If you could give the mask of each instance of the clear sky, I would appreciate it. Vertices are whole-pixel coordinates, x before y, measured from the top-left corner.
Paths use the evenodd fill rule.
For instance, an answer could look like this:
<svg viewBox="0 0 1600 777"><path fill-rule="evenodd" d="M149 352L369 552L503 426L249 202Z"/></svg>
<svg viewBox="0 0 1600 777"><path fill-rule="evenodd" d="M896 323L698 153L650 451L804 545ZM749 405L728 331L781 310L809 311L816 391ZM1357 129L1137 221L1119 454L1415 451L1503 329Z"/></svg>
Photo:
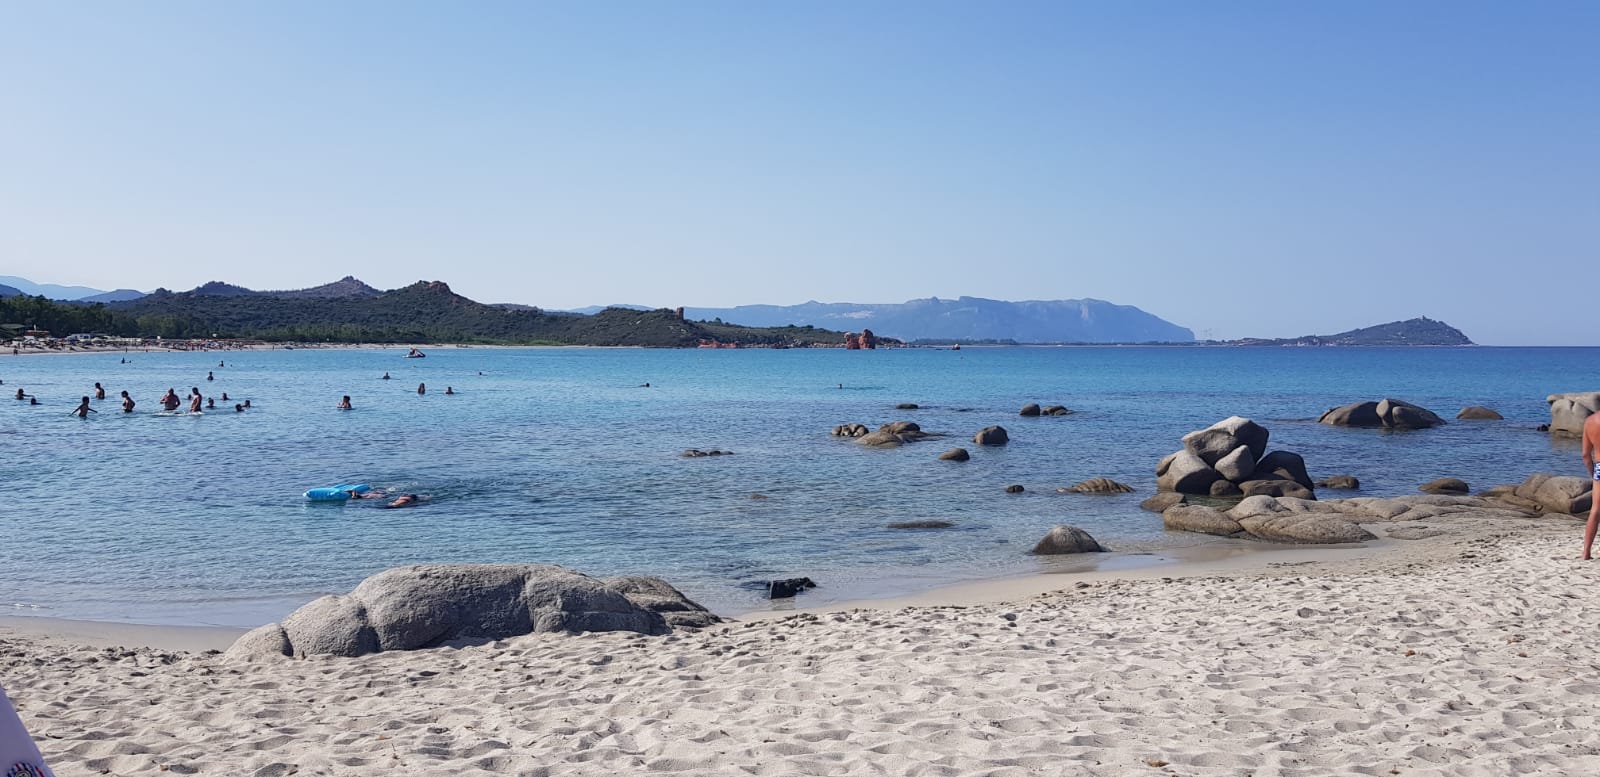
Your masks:
<svg viewBox="0 0 1600 777"><path fill-rule="evenodd" d="M475 299L562 308L611 303L702 306L819 301L895 302L917 297L1098 298L1140 307L1208 337L1297 336L1425 315L1457 325L1482 344L1600 344L1600 301L1588 293L1600 264L1600 2L930 2L209 2L0 3L0 275L102 288L187 289L213 279L266 289L313 286L351 274L383 289L434 278Z"/></svg>

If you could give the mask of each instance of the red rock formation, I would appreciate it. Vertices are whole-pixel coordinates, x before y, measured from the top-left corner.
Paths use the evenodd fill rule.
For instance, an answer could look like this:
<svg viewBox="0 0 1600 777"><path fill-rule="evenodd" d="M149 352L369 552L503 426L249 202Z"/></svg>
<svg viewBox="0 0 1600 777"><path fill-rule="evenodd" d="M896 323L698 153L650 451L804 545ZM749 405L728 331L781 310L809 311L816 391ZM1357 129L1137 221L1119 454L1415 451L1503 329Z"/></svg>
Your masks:
<svg viewBox="0 0 1600 777"><path fill-rule="evenodd" d="M875 336L870 329L863 329L860 337L861 347L868 349L876 349L876 340Z"/></svg>
<svg viewBox="0 0 1600 777"><path fill-rule="evenodd" d="M860 337L854 333L846 333L845 338L845 348L848 350L859 350L862 346Z"/></svg>

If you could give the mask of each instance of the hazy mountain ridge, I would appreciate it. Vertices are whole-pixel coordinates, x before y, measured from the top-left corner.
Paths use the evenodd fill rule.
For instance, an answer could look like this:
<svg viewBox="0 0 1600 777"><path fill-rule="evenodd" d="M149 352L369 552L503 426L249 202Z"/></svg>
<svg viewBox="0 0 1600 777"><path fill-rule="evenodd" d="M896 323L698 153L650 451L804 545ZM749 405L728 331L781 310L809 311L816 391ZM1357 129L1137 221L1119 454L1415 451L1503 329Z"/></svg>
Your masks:
<svg viewBox="0 0 1600 777"><path fill-rule="evenodd" d="M869 328L875 333L904 340L939 340L960 341L1013 340L1019 343L1091 343L1194 342L1194 332L1134 307L1093 299L1006 301L963 296L953 300L935 298L915 299L899 304L825 303L813 301L794 306L750 305L727 308L686 308L686 317L699 320L719 319L748 326L807 325L851 331Z"/></svg>
<svg viewBox="0 0 1600 777"><path fill-rule="evenodd" d="M0 298L11 296L16 296L24 294L21 290L15 287L3 284L0 284Z"/></svg>
<svg viewBox="0 0 1600 777"><path fill-rule="evenodd" d="M114 293L83 286L71 286L48 283L36 283L28 279L14 276L0 276L0 284L14 289L19 293L29 296L43 296L50 299L65 300L81 300L86 297Z"/></svg>

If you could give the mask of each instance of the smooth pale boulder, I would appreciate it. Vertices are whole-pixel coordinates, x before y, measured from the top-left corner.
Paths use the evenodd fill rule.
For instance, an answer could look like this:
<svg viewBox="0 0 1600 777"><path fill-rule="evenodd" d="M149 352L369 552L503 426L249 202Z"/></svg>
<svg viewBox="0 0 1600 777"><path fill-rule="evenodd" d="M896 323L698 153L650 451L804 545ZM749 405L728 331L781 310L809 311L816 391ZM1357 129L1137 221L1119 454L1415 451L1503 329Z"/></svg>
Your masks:
<svg viewBox="0 0 1600 777"><path fill-rule="evenodd" d="M996 446L1008 444L1009 438L1007 431L1001 426L995 425L986 427L978 432L974 438L974 442L980 445L991 446Z"/></svg>
<svg viewBox="0 0 1600 777"><path fill-rule="evenodd" d="M1222 477L1199 456L1185 448L1176 454L1165 472L1158 479L1158 489L1191 494L1208 494L1211 484Z"/></svg>
<svg viewBox="0 0 1600 777"><path fill-rule="evenodd" d="M1253 474L1254 478L1262 479L1270 473L1295 482L1309 490L1314 489L1314 482L1308 474L1304 460L1299 454L1287 451L1274 451L1259 459Z"/></svg>
<svg viewBox="0 0 1600 777"><path fill-rule="evenodd" d="M1037 543L1032 552L1037 555L1056 555L1106 551L1089 533L1077 527L1066 525L1058 525L1050 530L1048 534Z"/></svg>
<svg viewBox="0 0 1600 777"><path fill-rule="evenodd" d="M1165 475L1173 462L1177 457L1179 453L1175 452L1160 459L1156 467L1156 473L1158 477Z"/></svg>
<svg viewBox="0 0 1600 777"><path fill-rule="evenodd" d="M1021 408L1018 415L1025 417L1038 417L1041 413L1041 406L1035 403L1028 403Z"/></svg>
<svg viewBox="0 0 1600 777"><path fill-rule="evenodd" d="M1584 422L1588 416L1600 410L1600 392L1571 392L1548 395L1547 402L1550 406L1551 420L1548 431L1554 434L1581 437Z"/></svg>
<svg viewBox="0 0 1600 777"><path fill-rule="evenodd" d="M1081 482L1062 490L1075 493L1096 494L1106 494L1129 493L1133 492L1134 488L1125 484L1103 477L1099 477Z"/></svg>
<svg viewBox="0 0 1600 777"><path fill-rule="evenodd" d="M1248 447L1253 461L1266 454L1269 431L1252 420L1238 416L1233 416L1204 429L1191 432L1181 438L1184 447L1202 458L1209 465L1216 465L1218 461L1241 445Z"/></svg>
<svg viewBox="0 0 1600 777"><path fill-rule="evenodd" d="M1169 508L1162 512L1163 524L1169 529L1224 536L1233 536L1243 531L1239 522L1213 507L1198 505L1181 504Z"/></svg>
<svg viewBox="0 0 1600 777"><path fill-rule="evenodd" d="M1241 444L1231 452L1217 460L1214 467L1219 474L1227 480L1237 483L1246 480L1257 469L1257 457L1252 452L1248 445Z"/></svg>
<svg viewBox="0 0 1600 777"><path fill-rule="evenodd" d="M280 624L291 647L288 654L298 658L319 654L354 656L381 651L377 635L369 622L364 603L348 595L327 595L314 600L291 613Z"/></svg>
<svg viewBox="0 0 1600 777"><path fill-rule="evenodd" d="M1377 538L1358 525L1337 514L1312 512L1304 513L1285 512L1272 514L1258 514L1240 518L1238 522L1242 529L1254 537L1269 541L1303 544L1337 544L1365 542Z"/></svg>
<svg viewBox="0 0 1600 777"><path fill-rule="evenodd" d="M1140 507L1145 510L1158 513L1164 512L1167 508L1186 503L1186 495L1174 492L1160 492L1140 502Z"/></svg>
<svg viewBox="0 0 1600 777"><path fill-rule="evenodd" d="M1470 487L1466 482L1456 478L1440 478L1419 486L1419 491L1430 494L1457 495L1467 495L1470 491Z"/></svg>
<svg viewBox="0 0 1600 777"><path fill-rule="evenodd" d="M1498 412L1486 407L1480 406L1466 406L1456 416L1458 420L1503 420L1503 416Z"/></svg>
<svg viewBox="0 0 1600 777"><path fill-rule="evenodd" d="M1532 498L1551 512L1571 514L1587 513L1590 505L1588 499L1594 483L1588 478L1561 476L1551 476L1543 479L1534 490Z"/></svg>

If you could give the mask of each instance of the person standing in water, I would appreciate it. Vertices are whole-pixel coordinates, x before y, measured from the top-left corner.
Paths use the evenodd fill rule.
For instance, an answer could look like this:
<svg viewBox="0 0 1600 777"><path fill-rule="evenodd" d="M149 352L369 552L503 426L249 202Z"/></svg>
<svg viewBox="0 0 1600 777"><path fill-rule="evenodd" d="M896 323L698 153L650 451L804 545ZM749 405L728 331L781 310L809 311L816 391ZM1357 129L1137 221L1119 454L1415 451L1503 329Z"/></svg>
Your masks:
<svg viewBox="0 0 1600 777"><path fill-rule="evenodd" d="M203 397L197 386L193 388L189 408L189 412L194 413L198 413L202 411Z"/></svg>
<svg viewBox="0 0 1600 777"><path fill-rule="evenodd" d="M345 410L353 409L350 396L348 395L343 395L342 399L335 408Z"/></svg>
<svg viewBox="0 0 1600 777"><path fill-rule="evenodd" d="M448 395L454 395L453 388L454 387L448 386L447 387L445 394Z"/></svg>
<svg viewBox="0 0 1600 777"><path fill-rule="evenodd" d="M382 377L382 380L390 380L391 378L388 372L385 372Z"/></svg>
<svg viewBox="0 0 1600 777"><path fill-rule="evenodd" d="M90 400L90 396L83 396L80 405L73 409L70 413L75 414L82 418L86 419L88 413L93 412L98 413L94 409L89 406Z"/></svg>
<svg viewBox="0 0 1600 777"><path fill-rule="evenodd" d="M425 395L426 391L425 383L419 383L417 390L418 395Z"/></svg>
<svg viewBox="0 0 1600 777"><path fill-rule="evenodd" d="M127 413L132 413L136 403L132 400L128 391L125 390L121 392L122 404L122 412Z"/></svg>
<svg viewBox="0 0 1600 777"><path fill-rule="evenodd" d="M175 394L175 389L169 387L167 394L161 398L160 403L165 411L170 412L175 411L180 405L182 400Z"/></svg>
<svg viewBox="0 0 1600 777"><path fill-rule="evenodd" d="M94 398L97 400L105 400L105 390L99 382L94 383Z"/></svg>

